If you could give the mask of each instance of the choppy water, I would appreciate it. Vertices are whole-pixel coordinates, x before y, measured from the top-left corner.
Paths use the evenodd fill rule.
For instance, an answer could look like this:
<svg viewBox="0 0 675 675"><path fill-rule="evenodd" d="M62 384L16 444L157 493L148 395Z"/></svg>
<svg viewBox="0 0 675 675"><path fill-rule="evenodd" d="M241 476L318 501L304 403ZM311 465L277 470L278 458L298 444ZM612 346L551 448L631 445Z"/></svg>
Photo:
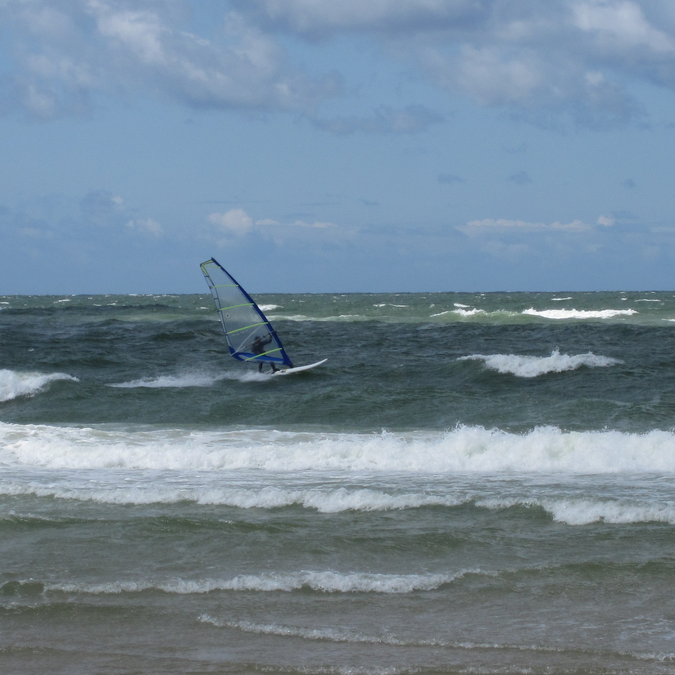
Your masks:
<svg viewBox="0 0 675 675"><path fill-rule="evenodd" d="M209 296L0 296L0 665L7 673L374 673L675 673L675 293L495 294L264 295L258 298L298 366L331 356L325 367L291 377L271 378L229 358Z"/></svg>

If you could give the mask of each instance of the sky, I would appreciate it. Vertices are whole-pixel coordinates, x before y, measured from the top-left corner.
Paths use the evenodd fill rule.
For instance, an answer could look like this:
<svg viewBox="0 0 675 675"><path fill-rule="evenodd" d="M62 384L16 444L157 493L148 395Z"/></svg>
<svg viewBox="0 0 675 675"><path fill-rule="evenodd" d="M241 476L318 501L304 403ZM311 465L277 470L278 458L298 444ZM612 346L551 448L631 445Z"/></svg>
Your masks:
<svg viewBox="0 0 675 675"><path fill-rule="evenodd" d="M213 256L251 292L361 292L675 290L675 1L659 0L0 0L0 294L183 293L206 292L198 263Z"/></svg>

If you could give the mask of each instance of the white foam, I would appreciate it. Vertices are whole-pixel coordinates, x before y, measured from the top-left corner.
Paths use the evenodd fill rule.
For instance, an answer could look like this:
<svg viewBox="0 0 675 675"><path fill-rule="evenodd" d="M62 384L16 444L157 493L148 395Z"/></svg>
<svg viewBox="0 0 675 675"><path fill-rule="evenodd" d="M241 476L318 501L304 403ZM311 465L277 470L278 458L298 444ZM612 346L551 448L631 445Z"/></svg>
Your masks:
<svg viewBox="0 0 675 675"><path fill-rule="evenodd" d="M517 506L540 507L550 514L555 521L577 526L600 522L615 524L624 524L650 522L661 522L675 525L675 502L662 502L599 498L595 499L579 498L548 499L526 498L490 498L476 501L476 505L493 510L500 510Z"/></svg>
<svg viewBox="0 0 675 675"><path fill-rule="evenodd" d="M642 434L611 431L564 432L555 427L539 427L525 434L462 426L446 433L372 434L304 433L249 430L236 431L169 429L122 430L115 428L84 428L0 423L0 461L9 466L61 469L107 469L111 468L200 471L258 470L279 473L314 471L396 472L453 474L459 472L499 473L504 472L589 474L650 472L675 473L675 432L657 430Z"/></svg>
<svg viewBox="0 0 675 675"><path fill-rule="evenodd" d="M198 617L198 621L212 625L219 628L230 628L239 630L246 633L257 634L299 637L303 639L341 643L352 643L383 644L401 646L425 646L448 647L456 649L481 649L510 650L540 652L562 652L562 648L533 645L463 642L429 638L417 639L407 639L398 637L388 632L378 635L370 635L353 631L343 627L335 627L309 628L298 626L279 624L262 624L251 621L235 621L217 618L209 614L205 613Z"/></svg>
<svg viewBox="0 0 675 675"><path fill-rule="evenodd" d="M228 372L216 374L196 373L188 373L177 375L164 375L153 378L144 378L127 382L111 384L107 386L117 388L178 388L201 387L209 387L222 380L233 380L245 382L269 381L268 376L256 371L243 371L239 372Z"/></svg>
<svg viewBox="0 0 675 675"><path fill-rule="evenodd" d="M36 372L24 372L2 369L0 372L0 402L11 400L21 396L31 396L44 390L51 382L61 380L79 381L77 378L63 373L52 373L48 374Z"/></svg>
<svg viewBox="0 0 675 675"><path fill-rule="evenodd" d="M571 309L549 310L535 310L533 307L522 311L523 315L539 316L545 318L557 320L576 319L607 319L622 315L632 315L638 313L637 311L632 309L624 310L614 310L610 309L600 310L581 310Z"/></svg>
<svg viewBox="0 0 675 675"><path fill-rule="evenodd" d="M564 301L574 299L570 296L566 297L556 297L550 299L553 301Z"/></svg>
<svg viewBox="0 0 675 675"><path fill-rule="evenodd" d="M275 624L260 624L249 621L236 621L222 620L207 614L203 614L198 617L199 622L207 623L220 628L234 628L247 633L300 637L304 639L337 642L362 643L380 643L401 645L406 643L391 636L384 636L380 638L366 636L343 628L305 628L301 627Z"/></svg>
<svg viewBox="0 0 675 675"><path fill-rule="evenodd" d="M231 579L220 580L216 579L187 580L178 578L162 581L121 581L98 584L45 584L45 591L74 592L101 595L159 590L170 594L201 594L216 591L236 591L289 592L305 588L315 591L334 593L370 592L388 594L403 594L418 591L430 591L465 575L469 570L454 573L438 574L413 574L407 575L364 573L341 573L333 571L303 571L292 573L268 573L257 575L240 575Z"/></svg>
<svg viewBox="0 0 675 675"><path fill-rule="evenodd" d="M662 301L663 300L655 299L638 299L634 301L637 302L654 302L661 303Z"/></svg>
<svg viewBox="0 0 675 675"><path fill-rule="evenodd" d="M178 388L191 387L206 387L211 386L221 378L213 375L199 374L183 374L185 375L165 376L160 376L153 378L144 378L127 382L112 384L108 385L117 388L169 388L174 387Z"/></svg>
<svg viewBox="0 0 675 675"><path fill-rule="evenodd" d="M484 315L488 313L484 310L475 308L466 310L461 308L453 311L453 313L457 314L463 317L468 317L478 315Z"/></svg>
<svg viewBox="0 0 675 675"><path fill-rule="evenodd" d="M575 370L583 366L590 367L605 367L624 363L620 360L604 356L596 355L591 352L584 354L572 355L562 354L556 349L548 357L527 356L508 354L483 355L479 354L470 355L458 358L459 361L478 360L484 362L485 366L500 373L511 374L525 378L531 378L546 374Z"/></svg>
<svg viewBox="0 0 675 675"><path fill-rule="evenodd" d="M257 306L264 312L267 311L271 311L277 309L281 307L281 305L273 304L262 304Z"/></svg>
<svg viewBox="0 0 675 675"><path fill-rule="evenodd" d="M622 524L646 522L661 522L675 525L675 504L642 503L630 502L623 500L598 500L578 499L574 500L544 501L543 507L553 516L554 520L572 525L584 525L596 522L603 522L617 524Z"/></svg>
<svg viewBox="0 0 675 675"><path fill-rule="evenodd" d="M297 315L271 315L267 318L271 320L281 320L301 322L311 321L312 322L326 322L349 321L369 321L373 318L368 316L346 314L344 315L322 317L308 316L299 314Z"/></svg>
<svg viewBox="0 0 675 675"><path fill-rule="evenodd" d="M298 489L268 486L263 488L217 487L206 485L186 487L177 487L156 482L152 486L144 482L136 485L90 486L69 487L64 485L6 482L0 484L0 495L16 496L29 494L38 496L113 504L133 504L174 503L189 501L204 505L223 505L247 509L251 508L272 509L296 505L326 513L335 513L347 511L375 511L398 510L431 506L455 506L464 502L465 498L450 495L407 492L399 495L392 491L366 489Z"/></svg>
<svg viewBox="0 0 675 675"><path fill-rule="evenodd" d="M470 318L479 316L494 317L505 317L514 316L513 312L505 310L486 311L486 310L478 308L465 309L462 307L469 307L458 303L454 303L454 305L458 309L451 310L447 310L430 315L430 317L437 317L449 314L454 314L464 318Z"/></svg>

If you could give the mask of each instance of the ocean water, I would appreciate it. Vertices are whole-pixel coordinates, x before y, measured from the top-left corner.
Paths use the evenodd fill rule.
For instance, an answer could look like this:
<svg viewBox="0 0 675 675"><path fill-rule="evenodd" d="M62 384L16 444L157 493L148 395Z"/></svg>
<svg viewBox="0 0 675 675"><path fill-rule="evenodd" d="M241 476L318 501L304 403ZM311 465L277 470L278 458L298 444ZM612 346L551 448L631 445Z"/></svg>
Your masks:
<svg viewBox="0 0 675 675"><path fill-rule="evenodd" d="M325 366L289 377L271 377L229 357L210 296L0 296L0 672L12 674L304 673L372 675L467 673L675 673L675 293L653 293L566 293L263 295L257 297L297 366L329 357Z"/></svg>

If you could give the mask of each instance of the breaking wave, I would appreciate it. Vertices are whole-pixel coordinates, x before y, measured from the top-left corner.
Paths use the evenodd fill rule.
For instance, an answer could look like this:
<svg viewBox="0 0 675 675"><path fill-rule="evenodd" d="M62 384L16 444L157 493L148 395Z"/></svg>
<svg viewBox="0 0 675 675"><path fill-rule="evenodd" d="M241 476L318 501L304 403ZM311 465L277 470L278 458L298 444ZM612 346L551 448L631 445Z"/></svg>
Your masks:
<svg viewBox="0 0 675 675"><path fill-rule="evenodd" d="M624 315L629 316L639 313L634 309L621 310L606 309L602 310L586 310L566 309L544 310L535 310L533 307L522 311L522 314L557 320L574 319L607 319Z"/></svg>
<svg viewBox="0 0 675 675"><path fill-rule="evenodd" d="M624 363L620 360L591 353L572 355L562 354L556 349L548 357L528 356L509 354L482 355L480 354L470 355L458 358L459 361L467 361L474 360L483 361L486 367L504 374L512 374L519 377L531 378L546 374L575 370L583 366L590 367L605 367Z"/></svg>
<svg viewBox="0 0 675 675"><path fill-rule="evenodd" d="M653 522L675 525L675 502L653 496L637 499L576 496L564 496L544 498L522 497L478 497L474 491L440 486L401 493L391 490L331 488L297 489L271 486L256 489L195 486L179 489L156 480L152 486L144 484L133 487L117 484L99 488L10 483L0 484L0 495L9 496L27 495L121 505L166 504L190 501L202 505L221 505L247 509L275 509L297 505L323 513L339 513L347 511L367 512L416 509L426 507L473 507L497 512L516 508L539 509L554 521L573 526L581 526L593 523L624 524ZM24 521L26 517L13 514L9 518Z"/></svg>
<svg viewBox="0 0 675 675"><path fill-rule="evenodd" d="M52 382L60 380L79 381L78 378L62 373L52 373L48 374L36 372L26 372L14 371L6 369L0 369L0 402L8 401L23 396L32 396L42 391Z"/></svg>
<svg viewBox="0 0 675 675"><path fill-rule="evenodd" d="M303 571L292 573L268 573L257 575L240 575L231 579L220 580L214 579L187 580L178 578L164 581L120 581L97 584L80 583L76 584L45 584L44 591L95 594L109 594L130 593L157 590L173 594L201 594L216 591L239 591L288 592L304 589L329 593L343 593L366 592L389 594L403 594L418 591L427 591L434 590L463 576L471 571L466 570L455 573L441 574L414 574L406 575L367 573L340 573L333 571Z"/></svg>
<svg viewBox="0 0 675 675"><path fill-rule="evenodd" d="M476 426L461 426L447 432L396 434L289 432L250 429L237 431L148 428L133 429L65 427L0 423L0 460L7 466L30 466L54 469L131 469L209 471L246 469L287 473L301 471L396 472L453 474L459 472L497 473L507 471L522 473L613 474L644 472L675 473L675 432L654 430L644 434L615 431L563 431L556 427L538 427L527 433L519 434Z"/></svg>

